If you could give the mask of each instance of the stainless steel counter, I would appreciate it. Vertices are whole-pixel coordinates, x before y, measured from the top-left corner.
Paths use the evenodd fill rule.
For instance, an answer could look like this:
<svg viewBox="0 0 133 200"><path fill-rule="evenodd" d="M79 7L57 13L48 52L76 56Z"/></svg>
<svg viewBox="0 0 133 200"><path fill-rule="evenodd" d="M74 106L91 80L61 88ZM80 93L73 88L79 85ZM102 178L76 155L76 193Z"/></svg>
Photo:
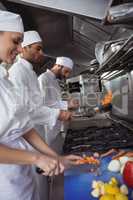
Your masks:
<svg viewBox="0 0 133 200"><path fill-rule="evenodd" d="M98 114L94 115L96 116L90 117L74 117L69 123L67 128L69 129L73 129L72 130L90 127L100 127L98 128L106 127L110 127L112 124L111 120L107 118L108 117L104 114L100 114L102 113Z"/></svg>

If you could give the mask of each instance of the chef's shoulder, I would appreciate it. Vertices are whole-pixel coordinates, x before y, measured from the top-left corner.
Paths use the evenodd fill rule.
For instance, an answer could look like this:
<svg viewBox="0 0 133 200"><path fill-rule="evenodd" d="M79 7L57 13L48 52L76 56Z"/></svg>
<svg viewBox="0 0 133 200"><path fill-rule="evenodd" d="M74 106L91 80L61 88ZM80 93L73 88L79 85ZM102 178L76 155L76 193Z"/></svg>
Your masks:
<svg viewBox="0 0 133 200"><path fill-rule="evenodd" d="M10 67L9 71L9 75L15 74L19 75L21 73L19 72L24 73L24 69L22 64L20 62L16 62Z"/></svg>
<svg viewBox="0 0 133 200"><path fill-rule="evenodd" d="M45 83L48 82L49 79L48 74L49 73L45 72L43 73L38 77L38 81L41 83Z"/></svg>
<svg viewBox="0 0 133 200"><path fill-rule="evenodd" d="M17 62L13 64L8 71L9 73L9 80L12 80L10 81L17 83L15 84L19 83L22 84L23 83L24 84L27 78L26 78L28 75L28 71L27 73L23 67L23 65L19 65L21 64Z"/></svg>

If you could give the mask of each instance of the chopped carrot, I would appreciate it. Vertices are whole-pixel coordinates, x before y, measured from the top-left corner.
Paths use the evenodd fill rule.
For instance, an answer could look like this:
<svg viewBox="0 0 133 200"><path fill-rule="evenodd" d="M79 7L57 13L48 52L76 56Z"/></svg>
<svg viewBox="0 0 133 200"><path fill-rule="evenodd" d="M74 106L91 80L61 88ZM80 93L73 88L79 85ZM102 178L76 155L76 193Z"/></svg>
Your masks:
<svg viewBox="0 0 133 200"><path fill-rule="evenodd" d="M92 157L87 156L85 157L84 158L77 161L77 164L99 164L99 160L98 160L91 156Z"/></svg>

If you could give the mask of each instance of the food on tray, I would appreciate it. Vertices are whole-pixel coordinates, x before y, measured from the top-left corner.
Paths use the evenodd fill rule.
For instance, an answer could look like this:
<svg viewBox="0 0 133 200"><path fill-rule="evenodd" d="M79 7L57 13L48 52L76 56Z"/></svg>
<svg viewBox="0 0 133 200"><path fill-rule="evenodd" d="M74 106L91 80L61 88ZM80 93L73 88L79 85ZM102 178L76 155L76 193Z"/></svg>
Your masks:
<svg viewBox="0 0 133 200"><path fill-rule="evenodd" d="M92 196L96 198L98 198L100 195L100 191L97 187L96 189L94 189L91 193Z"/></svg>
<svg viewBox="0 0 133 200"><path fill-rule="evenodd" d="M118 194L115 196L115 200L128 200L128 197L126 195L122 194L118 193L120 194Z"/></svg>
<svg viewBox="0 0 133 200"><path fill-rule="evenodd" d="M114 195L120 192L120 190L118 186L117 185L113 185L106 183L105 184L104 188L105 186L105 194L108 193L106 194L110 194Z"/></svg>
<svg viewBox="0 0 133 200"><path fill-rule="evenodd" d="M121 165L119 160L113 160L109 163L108 168L108 170L112 172L119 172L121 168Z"/></svg>
<svg viewBox="0 0 133 200"><path fill-rule="evenodd" d="M121 193L125 195L128 195L128 187L127 186L123 184L120 188Z"/></svg>
<svg viewBox="0 0 133 200"><path fill-rule="evenodd" d="M124 181L129 187L133 188L133 161L128 161L125 165L123 173L123 177Z"/></svg>
<svg viewBox="0 0 133 200"><path fill-rule="evenodd" d="M114 196L109 194L106 194L102 196L101 195L100 200L114 200Z"/></svg>
<svg viewBox="0 0 133 200"><path fill-rule="evenodd" d="M128 161L132 161L133 163L133 158L131 157L125 156L121 156L123 157L120 157L117 159L110 161L109 165L108 166L108 170L112 172L120 172L122 175L126 164Z"/></svg>
<svg viewBox="0 0 133 200"><path fill-rule="evenodd" d="M99 181L94 180L92 183L92 187L93 189L91 193L91 195L95 198L99 198L99 200L128 200L127 194L128 196L128 190L127 186L123 184L123 185L120 186L118 180L114 177L112 177L109 182L105 182Z"/></svg>
<svg viewBox="0 0 133 200"><path fill-rule="evenodd" d="M92 156L88 156L84 157L76 162L78 163L76 164L96 164L96 165L100 164L100 161Z"/></svg>

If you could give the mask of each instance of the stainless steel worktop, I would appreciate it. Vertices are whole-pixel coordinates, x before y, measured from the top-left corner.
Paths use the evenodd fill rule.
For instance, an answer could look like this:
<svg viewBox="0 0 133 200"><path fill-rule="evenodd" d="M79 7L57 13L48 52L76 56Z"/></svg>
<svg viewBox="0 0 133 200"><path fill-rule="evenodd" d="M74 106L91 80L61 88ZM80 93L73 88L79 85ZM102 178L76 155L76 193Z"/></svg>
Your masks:
<svg viewBox="0 0 133 200"><path fill-rule="evenodd" d="M67 128L70 129L78 129L90 127L99 127L99 128L103 127L107 127L111 126L111 123L112 125L110 118L109 120L105 114L101 114L101 113L99 114L94 115L96 116L90 117L74 117L69 123Z"/></svg>

